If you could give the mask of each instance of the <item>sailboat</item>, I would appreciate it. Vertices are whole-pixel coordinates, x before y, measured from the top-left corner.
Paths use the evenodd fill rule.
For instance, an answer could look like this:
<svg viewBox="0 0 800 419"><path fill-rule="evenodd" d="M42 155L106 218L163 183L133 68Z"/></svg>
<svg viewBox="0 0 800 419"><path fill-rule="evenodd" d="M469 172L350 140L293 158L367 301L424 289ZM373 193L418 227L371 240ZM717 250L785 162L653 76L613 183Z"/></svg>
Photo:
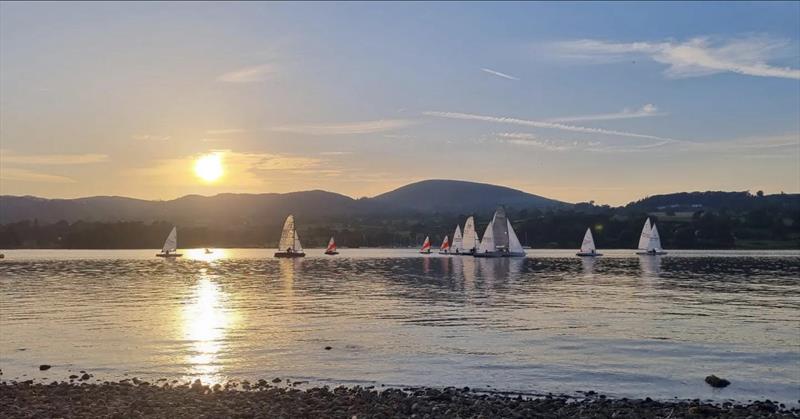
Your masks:
<svg viewBox="0 0 800 419"><path fill-rule="evenodd" d="M421 248L419 252L423 254L430 254L431 252L431 244L428 236L426 236L426 237Z"/></svg>
<svg viewBox="0 0 800 419"><path fill-rule="evenodd" d="M326 255L336 255L340 253L336 249L336 246L335 241L333 236L332 236L329 241L328 245L325 252Z"/></svg>
<svg viewBox="0 0 800 419"><path fill-rule="evenodd" d="M453 254L460 254L463 250L463 239L461 230L459 225L457 225L455 231L453 235L453 240L451 248Z"/></svg>
<svg viewBox="0 0 800 419"><path fill-rule="evenodd" d="M493 217L486 230L477 252L473 255L476 257L525 257L525 252L513 229L511 224L507 217L503 207L499 207L495 212Z"/></svg>
<svg viewBox="0 0 800 419"><path fill-rule="evenodd" d="M479 238L475 228L474 217L470 216L466 221L464 228L463 236L462 241L461 248L458 253L460 254L473 255L477 250L480 244Z"/></svg>
<svg viewBox="0 0 800 419"><path fill-rule="evenodd" d="M602 254L597 252L592 233L590 228L587 228L586 232L584 237L579 251L576 255L579 256L591 257L596 256L602 256Z"/></svg>
<svg viewBox="0 0 800 419"><path fill-rule="evenodd" d="M440 254L449 254L450 250L450 244L447 236L446 235L440 247Z"/></svg>
<svg viewBox="0 0 800 419"><path fill-rule="evenodd" d="M289 258L304 257L305 255L298 235L296 231L293 215L289 215L284 224L278 246L278 252L274 253L274 257L281 258Z"/></svg>
<svg viewBox="0 0 800 419"><path fill-rule="evenodd" d="M158 257L166 257L164 258L180 257L183 255L179 253L176 253L177 247L177 231L175 226L173 228L167 237L162 248L162 252L155 255Z"/></svg>
<svg viewBox="0 0 800 419"><path fill-rule="evenodd" d="M645 223L643 230L640 237L638 255L666 255L667 253L661 246L660 236L655 223L650 224L650 219L648 218Z"/></svg>

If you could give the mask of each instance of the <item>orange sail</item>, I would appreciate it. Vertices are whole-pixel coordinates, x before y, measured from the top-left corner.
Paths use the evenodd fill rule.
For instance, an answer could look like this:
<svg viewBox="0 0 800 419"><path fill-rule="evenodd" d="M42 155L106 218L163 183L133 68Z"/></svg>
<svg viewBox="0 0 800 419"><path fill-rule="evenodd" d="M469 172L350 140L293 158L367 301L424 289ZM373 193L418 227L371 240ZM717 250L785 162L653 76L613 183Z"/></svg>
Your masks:
<svg viewBox="0 0 800 419"><path fill-rule="evenodd" d="M431 245L429 238L427 235L421 249L420 250L421 253L430 253Z"/></svg>
<svg viewBox="0 0 800 419"><path fill-rule="evenodd" d="M440 250L443 251L447 251L450 249L450 245L448 237L446 235L440 247Z"/></svg>
<svg viewBox="0 0 800 419"><path fill-rule="evenodd" d="M331 237L326 250L327 251L329 252L336 251L336 245L333 237Z"/></svg>

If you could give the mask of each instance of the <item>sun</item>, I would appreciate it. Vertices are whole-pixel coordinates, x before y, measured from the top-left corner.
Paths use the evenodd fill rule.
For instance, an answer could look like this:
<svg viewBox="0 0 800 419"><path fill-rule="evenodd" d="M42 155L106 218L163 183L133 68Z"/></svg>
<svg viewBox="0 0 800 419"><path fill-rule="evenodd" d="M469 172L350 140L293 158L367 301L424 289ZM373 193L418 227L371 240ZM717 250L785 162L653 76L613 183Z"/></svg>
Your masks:
<svg viewBox="0 0 800 419"><path fill-rule="evenodd" d="M196 161L194 167L195 174L200 178L208 182L213 182L219 179L223 174L223 168L221 155L218 153L211 153L199 157Z"/></svg>

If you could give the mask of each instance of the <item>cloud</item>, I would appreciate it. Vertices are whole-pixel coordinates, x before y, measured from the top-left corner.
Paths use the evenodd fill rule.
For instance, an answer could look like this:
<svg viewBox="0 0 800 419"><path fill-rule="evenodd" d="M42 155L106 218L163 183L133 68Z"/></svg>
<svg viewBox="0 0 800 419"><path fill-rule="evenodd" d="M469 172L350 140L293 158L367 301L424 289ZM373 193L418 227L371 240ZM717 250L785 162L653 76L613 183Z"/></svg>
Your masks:
<svg viewBox="0 0 800 419"><path fill-rule="evenodd" d="M602 62L610 62L628 60L636 56L643 56L669 66L665 71L666 76L673 78L696 77L728 72L752 76L800 79L800 69L769 65L768 61L793 54L796 49L790 41L775 39L763 36L749 36L744 38L726 39L703 37L696 37L683 42L642 42L622 43L588 39L557 42L549 45L549 48L561 57Z"/></svg>
<svg viewBox="0 0 800 419"><path fill-rule="evenodd" d="M171 139L171 136L165 135L140 134L136 135L131 136L134 140L145 141L166 141Z"/></svg>
<svg viewBox="0 0 800 419"><path fill-rule="evenodd" d="M577 126L551 122L519 119L517 118L489 116L452 112L445 112L429 111L423 113L424 115L442 118L479 121L486 122L517 125L559 130L592 134L600 134L653 140L664 141L678 141L673 139L650 135L627 132L595 128Z"/></svg>
<svg viewBox="0 0 800 419"><path fill-rule="evenodd" d="M247 83L265 81L267 78L275 73L275 66L268 64L261 64L263 65L258 65L246 67L220 75L217 79L219 81L231 83Z"/></svg>
<svg viewBox="0 0 800 419"><path fill-rule="evenodd" d="M605 114L599 114L554 118L546 120L548 122L567 122L590 121L616 120L620 119L637 118L667 115L666 113L660 112L656 106L652 104L647 104L636 110L624 109L621 112Z"/></svg>
<svg viewBox="0 0 800 419"><path fill-rule="evenodd" d="M0 160L3 164L43 165L79 165L97 163L108 161L108 156L104 154L48 154L26 155L15 154L7 150L3 150Z"/></svg>
<svg viewBox="0 0 800 419"><path fill-rule="evenodd" d="M342 135L365 134L390 131L414 125L413 121L398 119L387 119L385 120L380 120L353 122L334 124L320 124L296 125L273 127L272 131L298 134L321 135Z"/></svg>
<svg viewBox="0 0 800 419"><path fill-rule="evenodd" d="M246 132L246 130L239 128L227 128L223 129L210 129L206 131L206 134L213 135L222 135L237 134Z"/></svg>
<svg viewBox="0 0 800 419"><path fill-rule="evenodd" d="M353 153L352 151L326 151L318 153L321 155L337 156L354 154Z"/></svg>
<svg viewBox="0 0 800 419"><path fill-rule="evenodd" d="M24 181L28 182L51 183L65 184L77 182L73 179L62 176L46 174L23 169L0 167L0 179L8 181Z"/></svg>
<svg viewBox="0 0 800 419"><path fill-rule="evenodd" d="M520 80L520 79L514 76L487 68L481 68L481 71L503 78L516 81Z"/></svg>

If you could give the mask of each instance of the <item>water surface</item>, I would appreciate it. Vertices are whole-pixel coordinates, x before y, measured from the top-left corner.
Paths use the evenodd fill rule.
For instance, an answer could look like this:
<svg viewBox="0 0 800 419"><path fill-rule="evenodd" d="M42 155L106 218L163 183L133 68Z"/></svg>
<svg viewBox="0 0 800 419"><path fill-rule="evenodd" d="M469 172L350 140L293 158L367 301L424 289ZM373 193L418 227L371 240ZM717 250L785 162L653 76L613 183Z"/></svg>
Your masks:
<svg viewBox="0 0 800 419"><path fill-rule="evenodd" d="M565 393L593 390L614 396L751 400L767 398L797 404L800 389L800 252L673 252L664 257L636 257L629 251L610 251L596 260L576 258L571 251L530 250L525 259L476 259L468 257L419 256L414 250L344 249L338 257L327 257L312 249L306 259L277 260L268 249L225 249L208 256L196 248L177 261L162 260L149 250L93 251L8 251L0 266L0 365L4 379L61 379L78 370L88 370L101 379L139 378L201 379L205 382L279 377L307 381L312 385L329 384L463 386L492 390ZM732 380L731 387L713 391L702 379L712 373ZM54 366L50 371L37 371L43 362Z"/></svg>

